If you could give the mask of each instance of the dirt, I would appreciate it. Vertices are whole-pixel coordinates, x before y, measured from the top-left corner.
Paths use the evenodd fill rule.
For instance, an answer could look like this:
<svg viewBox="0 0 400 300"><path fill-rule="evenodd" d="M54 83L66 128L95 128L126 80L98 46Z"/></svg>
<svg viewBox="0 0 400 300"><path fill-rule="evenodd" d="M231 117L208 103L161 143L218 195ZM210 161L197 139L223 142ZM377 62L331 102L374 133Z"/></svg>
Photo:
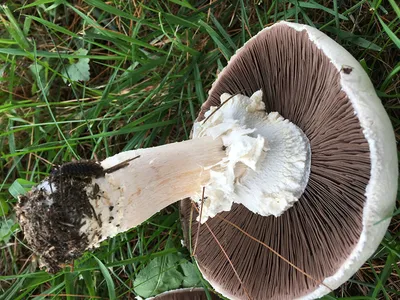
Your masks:
<svg viewBox="0 0 400 300"><path fill-rule="evenodd" d="M20 197L17 207L17 216L26 238L35 253L40 256L41 266L47 269L48 272L55 273L65 264L81 256L89 244L88 237L85 233L80 232L81 227L85 224L87 217L98 219L90 202L90 199L94 199L97 195L88 195L85 188L90 185L92 178L85 176L77 176L76 174L72 176L65 175L61 176L50 176L49 179L52 192L47 191L43 188L37 187L31 190L27 195ZM93 190L98 193L98 188Z"/></svg>

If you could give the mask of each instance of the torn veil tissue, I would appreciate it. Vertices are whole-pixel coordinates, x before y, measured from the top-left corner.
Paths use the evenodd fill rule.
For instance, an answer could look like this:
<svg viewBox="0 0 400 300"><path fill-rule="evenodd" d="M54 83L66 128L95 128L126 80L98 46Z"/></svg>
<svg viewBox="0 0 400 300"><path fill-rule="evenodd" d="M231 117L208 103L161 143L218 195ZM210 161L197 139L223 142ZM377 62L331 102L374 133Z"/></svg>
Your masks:
<svg viewBox="0 0 400 300"><path fill-rule="evenodd" d="M261 90L256 92L250 97L239 95L231 96L227 94L221 94L221 106L212 108L205 115L205 120L194 123L193 138L208 136L222 139L225 149L226 156L215 165L206 167L210 170L210 180L204 184L205 192L201 220L203 222L220 212L230 210L233 203L242 204L252 212L265 216L271 215L278 217L297 202L307 186L310 170L311 152L308 140L300 128L283 117L277 112L266 113ZM200 203L201 197L200 192L191 198Z"/></svg>
<svg viewBox="0 0 400 300"><path fill-rule="evenodd" d="M262 115L265 115L265 106L262 100L262 92L258 91L251 97L237 95L233 97L228 94L221 95L221 107L212 107L205 115L205 121L196 122L194 126L193 137L211 136L215 138L221 137L226 148L226 157L216 166L210 166L210 181L205 184L206 188L206 197L203 204L202 222L222 211L230 210L235 198L235 186L238 180L235 175L235 169L238 163L242 163L252 170L256 170L258 162L263 159L267 150L267 141L259 134L255 135L256 128L247 128L245 124L249 114L262 111ZM198 200L200 195L194 195L191 199Z"/></svg>

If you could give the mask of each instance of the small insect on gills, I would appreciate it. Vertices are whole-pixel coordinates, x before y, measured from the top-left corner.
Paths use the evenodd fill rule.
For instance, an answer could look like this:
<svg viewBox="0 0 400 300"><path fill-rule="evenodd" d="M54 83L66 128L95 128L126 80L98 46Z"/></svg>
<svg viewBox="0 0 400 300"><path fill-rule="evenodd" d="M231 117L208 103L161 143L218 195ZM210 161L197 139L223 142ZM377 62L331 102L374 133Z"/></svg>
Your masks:
<svg viewBox="0 0 400 300"><path fill-rule="evenodd" d="M347 65L343 65L341 69L341 70L343 73L348 75L349 74L353 71L353 67Z"/></svg>

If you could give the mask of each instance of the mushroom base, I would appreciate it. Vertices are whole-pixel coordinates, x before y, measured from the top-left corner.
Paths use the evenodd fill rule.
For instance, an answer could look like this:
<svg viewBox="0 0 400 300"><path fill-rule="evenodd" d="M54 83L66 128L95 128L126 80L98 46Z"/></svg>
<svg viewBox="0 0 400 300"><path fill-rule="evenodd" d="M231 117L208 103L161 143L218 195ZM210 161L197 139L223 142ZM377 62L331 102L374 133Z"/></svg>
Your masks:
<svg viewBox="0 0 400 300"><path fill-rule="evenodd" d="M89 244L89 236L80 230L89 218L97 221L97 216L91 203L90 202L91 198L97 197L96 193L97 189L91 184L91 178L83 176L74 177L66 176L57 176L46 179L41 184L34 188L25 196L20 196L18 205L16 207L17 216L26 238L34 252L40 254L40 266L46 268L48 272L55 273L67 262L80 257Z"/></svg>

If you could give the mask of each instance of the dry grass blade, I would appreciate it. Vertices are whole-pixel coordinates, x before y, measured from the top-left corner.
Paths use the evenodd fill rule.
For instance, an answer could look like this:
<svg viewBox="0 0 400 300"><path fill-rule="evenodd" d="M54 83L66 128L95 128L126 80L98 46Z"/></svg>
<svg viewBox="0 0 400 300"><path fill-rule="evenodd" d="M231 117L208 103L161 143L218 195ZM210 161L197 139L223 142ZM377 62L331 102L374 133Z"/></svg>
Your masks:
<svg viewBox="0 0 400 300"><path fill-rule="evenodd" d="M193 249L192 256L195 256L198 243L199 239L200 231L201 222L198 222L198 226L196 235L195 244ZM202 216L203 207L205 194L205 187L203 187L202 192L201 205L200 209L199 220L201 220Z"/></svg>

